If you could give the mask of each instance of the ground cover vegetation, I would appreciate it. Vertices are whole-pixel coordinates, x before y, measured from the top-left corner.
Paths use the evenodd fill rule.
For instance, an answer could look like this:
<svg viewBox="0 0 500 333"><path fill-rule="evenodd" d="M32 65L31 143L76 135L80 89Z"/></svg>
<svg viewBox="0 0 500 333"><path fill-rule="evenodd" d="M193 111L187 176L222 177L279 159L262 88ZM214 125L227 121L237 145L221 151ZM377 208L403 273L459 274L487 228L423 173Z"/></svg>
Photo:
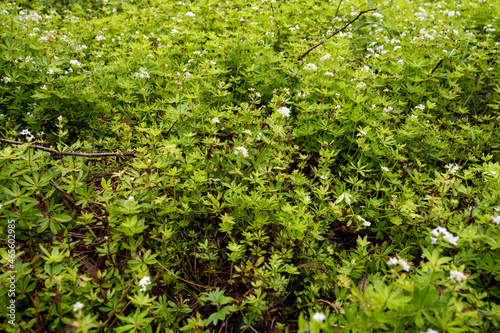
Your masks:
<svg viewBox="0 0 500 333"><path fill-rule="evenodd" d="M314 1L277 1L42 0L0 3L0 154L1 314L7 315L10 271L16 271L16 322L0 321L1 332L487 332L500 331L500 149L499 22L500 4L495 1ZM7 246L7 234L14 230L15 252Z"/></svg>

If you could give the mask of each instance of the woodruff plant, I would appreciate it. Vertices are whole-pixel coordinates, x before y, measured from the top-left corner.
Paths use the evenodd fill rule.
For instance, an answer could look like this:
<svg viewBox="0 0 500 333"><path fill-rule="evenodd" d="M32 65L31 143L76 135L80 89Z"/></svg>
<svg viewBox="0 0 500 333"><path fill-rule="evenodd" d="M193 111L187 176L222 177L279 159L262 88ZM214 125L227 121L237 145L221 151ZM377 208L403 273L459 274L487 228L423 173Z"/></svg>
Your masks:
<svg viewBox="0 0 500 333"><path fill-rule="evenodd" d="M230 3L143 1L44 1L34 7L26 2L0 3L0 133L0 212L2 220L15 220L16 251L13 259L3 247L0 294L8 296L10 271L16 271L16 325L1 322L0 331L32 330L93 332L130 331L158 332L255 331L344 332L399 331L431 332L494 331L499 327L499 158L498 19L498 4L491 2L367 2L355 0L319 3L311 0L295 3L234 0ZM0 234L8 235L8 227L0 223ZM1 297L3 310L10 298Z"/></svg>

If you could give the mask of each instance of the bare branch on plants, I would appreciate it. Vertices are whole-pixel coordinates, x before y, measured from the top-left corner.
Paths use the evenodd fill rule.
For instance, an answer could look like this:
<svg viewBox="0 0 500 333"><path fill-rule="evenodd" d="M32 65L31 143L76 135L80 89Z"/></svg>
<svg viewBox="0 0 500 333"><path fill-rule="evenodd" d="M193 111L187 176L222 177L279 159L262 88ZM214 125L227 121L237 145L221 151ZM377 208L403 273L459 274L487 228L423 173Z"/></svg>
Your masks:
<svg viewBox="0 0 500 333"><path fill-rule="evenodd" d="M354 19L349 22L343 27L341 29L337 30L334 32L324 40L314 46L307 51L298 58L298 61L300 61L311 52L315 49L322 45L334 36L343 31L344 30L361 17L361 15L365 14L365 13L377 10L377 8L373 8L371 9L365 10L360 12Z"/></svg>
<svg viewBox="0 0 500 333"><path fill-rule="evenodd" d="M53 149L37 145L30 144L30 147L48 152L53 155L60 156L64 155L67 156L78 156L90 158L96 158L107 157L118 156L116 157L125 156L134 156L138 153L133 152L129 153L120 153L122 152L114 153L82 153L64 152L60 152ZM3 142L11 144L20 145L26 144L26 142L22 142L11 140L4 139L0 138L0 142Z"/></svg>

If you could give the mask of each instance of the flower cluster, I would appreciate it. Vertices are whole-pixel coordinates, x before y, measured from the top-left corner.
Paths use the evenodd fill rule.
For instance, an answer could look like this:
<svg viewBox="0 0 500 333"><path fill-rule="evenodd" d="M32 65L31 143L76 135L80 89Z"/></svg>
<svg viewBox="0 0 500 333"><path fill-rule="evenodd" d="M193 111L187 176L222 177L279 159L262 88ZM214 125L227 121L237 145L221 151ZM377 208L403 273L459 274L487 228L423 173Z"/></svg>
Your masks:
<svg viewBox="0 0 500 333"><path fill-rule="evenodd" d="M467 278L467 276L461 272L455 270L451 270L453 271L450 271L450 279L452 282L453 283L460 283L466 280Z"/></svg>
<svg viewBox="0 0 500 333"><path fill-rule="evenodd" d="M23 130L18 134L22 135L26 135L27 137L28 142L31 142L35 137L31 134L29 130L25 129Z"/></svg>
<svg viewBox="0 0 500 333"><path fill-rule="evenodd" d="M315 71L317 70L317 66L315 64L309 63L305 66L304 65L304 69L309 70Z"/></svg>
<svg viewBox="0 0 500 333"><path fill-rule="evenodd" d="M452 175L456 173L460 168L460 166L452 164L448 164L444 167L449 170L450 174L452 174Z"/></svg>
<svg viewBox="0 0 500 333"><path fill-rule="evenodd" d="M440 236L449 243L456 246L459 238L458 236L454 236L445 228L441 227L437 227L431 231L432 236L431 237L431 242L432 244L436 244L438 239Z"/></svg>
<svg viewBox="0 0 500 333"><path fill-rule="evenodd" d="M240 151L244 157L247 157L248 156L248 152L247 149L241 146L240 147L236 147L235 150L235 155L239 155L238 154Z"/></svg>
<svg viewBox="0 0 500 333"><path fill-rule="evenodd" d="M140 290L142 292L146 291L146 287L151 284L151 280L149 276L145 276L147 277L143 277L139 282Z"/></svg>
<svg viewBox="0 0 500 333"><path fill-rule="evenodd" d="M285 117L289 117L290 115L290 109L286 107L282 107L278 109L277 112L281 114L281 115Z"/></svg>
<svg viewBox="0 0 500 333"><path fill-rule="evenodd" d="M136 79L137 77L144 78L148 78L149 80L150 76L148 72L145 72L147 71L143 68L141 68L140 67L139 72L134 73L134 79Z"/></svg>
<svg viewBox="0 0 500 333"><path fill-rule="evenodd" d="M394 265L398 265L402 267L402 269L408 272L410 270L410 266L405 260L397 258L398 257L393 257L388 260L387 265L393 266Z"/></svg>
<svg viewBox="0 0 500 333"><path fill-rule="evenodd" d="M70 60L69 63L70 65L80 67L83 65L77 60Z"/></svg>
<svg viewBox="0 0 500 333"><path fill-rule="evenodd" d="M78 301L79 302L76 302L73 306L73 312L77 312L83 309L84 305L84 304Z"/></svg>
<svg viewBox="0 0 500 333"><path fill-rule="evenodd" d="M320 312L317 312L313 315L312 319L316 321L317 322L321 323L325 321L326 317L325 314Z"/></svg>
<svg viewBox="0 0 500 333"><path fill-rule="evenodd" d="M220 123L220 121L218 117L214 117L214 119L213 117L211 121L214 123Z"/></svg>

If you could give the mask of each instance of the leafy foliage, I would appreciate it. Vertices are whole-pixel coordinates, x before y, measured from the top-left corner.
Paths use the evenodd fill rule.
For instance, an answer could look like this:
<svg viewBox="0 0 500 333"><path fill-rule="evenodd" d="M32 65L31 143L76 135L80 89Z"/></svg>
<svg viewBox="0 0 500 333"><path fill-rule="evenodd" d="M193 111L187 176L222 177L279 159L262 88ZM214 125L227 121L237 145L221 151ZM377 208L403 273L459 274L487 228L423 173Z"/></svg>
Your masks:
<svg viewBox="0 0 500 333"><path fill-rule="evenodd" d="M0 130L3 141L0 153L1 220L16 220L16 258L10 262L6 247L1 247L0 304L7 309L9 270L16 271L16 325L0 323L0 331L156 332L283 331L338 332L489 332L500 328L500 174L499 151L500 89L498 85L499 3L482 1L392 2L336 1L126 1L47 0L0 3ZM298 57L342 27L362 11L377 7L307 55L301 63ZM93 159L64 153L135 152L133 157L120 155ZM34 145L55 148L61 155L41 150ZM1 223L0 234L7 235L7 226ZM4 140L25 142L12 145Z"/></svg>

